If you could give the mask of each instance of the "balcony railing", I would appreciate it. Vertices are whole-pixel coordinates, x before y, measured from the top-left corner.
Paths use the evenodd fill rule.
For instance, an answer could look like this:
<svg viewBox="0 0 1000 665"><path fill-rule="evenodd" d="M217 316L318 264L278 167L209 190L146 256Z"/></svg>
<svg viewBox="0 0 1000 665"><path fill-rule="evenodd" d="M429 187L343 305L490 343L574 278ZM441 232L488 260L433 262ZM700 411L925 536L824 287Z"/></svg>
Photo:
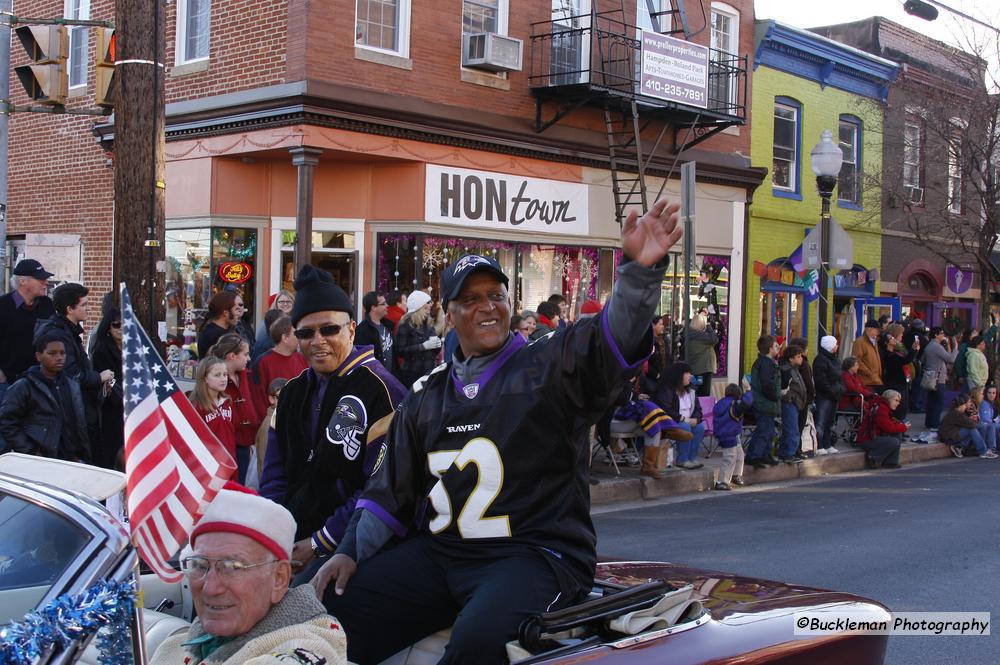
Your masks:
<svg viewBox="0 0 1000 665"><path fill-rule="evenodd" d="M644 94L640 87L641 44L639 29L616 18L620 11L602 13L590 13L533 23L530 47L529 85L537 95L556 97L598 92L636 99L645 106L683 109L694 112L703 111L708 115L707 122L746 119L747 58L710 48L708 58L707 104L705 108L665 100Z"/></svg>

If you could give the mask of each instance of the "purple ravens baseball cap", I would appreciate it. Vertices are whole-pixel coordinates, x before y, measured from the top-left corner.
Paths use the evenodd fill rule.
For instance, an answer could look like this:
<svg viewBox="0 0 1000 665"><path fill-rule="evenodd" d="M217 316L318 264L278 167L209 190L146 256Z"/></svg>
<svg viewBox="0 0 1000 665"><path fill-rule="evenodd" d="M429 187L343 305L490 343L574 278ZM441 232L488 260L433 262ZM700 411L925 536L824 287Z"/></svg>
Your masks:
<svg viewBox="0 0 1000 665"><path fill-rule="evenodd" d="M505 286L509 286L509 279L503 272L498 262L494 259L478 255L465 255L446 268L442 275L441 282L441 292L442 306L446 306L450 300L458 296L466 279L471 275L477 272L488 272Z"/></svg>

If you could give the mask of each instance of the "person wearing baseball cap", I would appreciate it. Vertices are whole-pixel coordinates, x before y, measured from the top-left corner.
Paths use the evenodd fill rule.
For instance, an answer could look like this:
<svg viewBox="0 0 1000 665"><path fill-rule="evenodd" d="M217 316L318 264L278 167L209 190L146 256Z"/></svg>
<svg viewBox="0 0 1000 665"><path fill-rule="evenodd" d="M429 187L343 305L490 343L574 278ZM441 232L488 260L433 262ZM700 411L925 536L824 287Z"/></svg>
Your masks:
<svg viewBox="0 0 1000 665"><path fill-rule="evenodd" d="M290 561L296 528L295 522L288 510L239 485L230 482L214 498L190 535L189 546L182 555L181 566L189 585L197 616L188 631L168 637L156 651L151 662L155 665L190 665L204 663L272 665L309 662L346 663L346 641L344 633L335 617L329 616L308 585L289 589L292 576Z"/></svg>
<svg viewBox="0 0 1000 665"><path fill-rule="evenodd" d="M506 662L505 643L516 637L521 621L530 615L561 608L586 596L592 587L596 560L596 537L590 516L589 443L586 432L614 402L626 382L637 375L653 348L651 322L672 247L680 240L679 204L660 199L641 217L633 210L622 226L623 257L614 289L600 315L581 320L531 343L510 330L512 311L508 277L494 258L474 254L461 257L441 274L440 297L459 342L453 356L418 380L395 414L383 450L336 553L311 581L329 611L340 619L348 633L348 656L352 662L377 663L444 626L453 625L444 662L490 664ZM394 548L382 549L395 536L401 540Z"/></svg>
<svg viewBox="0 0 1000 665"><path fill-rule="evenodd" d="M355 347L354 303L326 271L308 264L301 269L295 281L295 300L291 312L291 324L309 368L288 382L281 391L270 425L260 486L261 495L288 508L297 523L292 559L309 574L309 565L318 566L323 557L332 554L343 534L365 483L374 466L388 418L407 391L377 359L371 346Z"/></svg>
<svg viewBox="0 0 1000 665"><path fill-rule="evenodd" d="M0 401L8 386L34 363L35 353L33 340L36 322L50 318L56 313L51 298L46 296L47 281L52 275L36 259L23 259L17 263L13 271L16 287L13 292L0 296L0 340Z"/></svg>

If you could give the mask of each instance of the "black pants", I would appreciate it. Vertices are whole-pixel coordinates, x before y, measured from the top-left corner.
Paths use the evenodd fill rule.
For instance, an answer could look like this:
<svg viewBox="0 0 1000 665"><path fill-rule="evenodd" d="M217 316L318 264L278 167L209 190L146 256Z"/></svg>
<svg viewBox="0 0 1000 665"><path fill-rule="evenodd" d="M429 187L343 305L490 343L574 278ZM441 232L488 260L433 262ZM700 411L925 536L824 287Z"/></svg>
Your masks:
<svg viewBox="0 0 1000 665"><path fill-rule="evenodd" d="M868 458L878 465L885 464L898 464L901 442L899 436L890 436L886 435L877 437L859 445L865 451Z"/></svg>
<svg viewBox="0 0 1000 665"><path fill-rule="evenodd" d="M505 642L515 639L520 622L530 615L563 606L572 600L561 588L554 571L543 555L526 548L524 554L493 559L461 559L445 555L433 547L430 536L421 535L361 563L356 573L349 581L342 596L336 596L332 581L323 599L325 608L345 626L348 642L348 660L363 665L373 665L426 636L453 625L450 641L439 664L497 664L506 662Z"/></svg>

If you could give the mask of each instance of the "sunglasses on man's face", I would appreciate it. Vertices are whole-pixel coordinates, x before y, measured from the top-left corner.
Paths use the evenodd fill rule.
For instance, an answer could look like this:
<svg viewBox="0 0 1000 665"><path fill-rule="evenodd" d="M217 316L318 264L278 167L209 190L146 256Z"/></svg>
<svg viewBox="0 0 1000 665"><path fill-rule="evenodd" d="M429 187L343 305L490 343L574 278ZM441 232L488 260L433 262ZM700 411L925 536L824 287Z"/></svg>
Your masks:
<svg viewBox="0 0 1000 665"><path fill-rule="evenodd" d="M114 321L110 324L112 328L120 328L122 324L121 321Z"/></svg>
<svg viewBox="0 0 1000 665"><path fill-rule="evenodd" d="M348 324L329 324L318 327L318 332L323 337L330 338L338 336L342 329L346 328ZM296 338L303 341L312 339L317 332L317 329L309 328L300 328L293 331Z"/></svg>

